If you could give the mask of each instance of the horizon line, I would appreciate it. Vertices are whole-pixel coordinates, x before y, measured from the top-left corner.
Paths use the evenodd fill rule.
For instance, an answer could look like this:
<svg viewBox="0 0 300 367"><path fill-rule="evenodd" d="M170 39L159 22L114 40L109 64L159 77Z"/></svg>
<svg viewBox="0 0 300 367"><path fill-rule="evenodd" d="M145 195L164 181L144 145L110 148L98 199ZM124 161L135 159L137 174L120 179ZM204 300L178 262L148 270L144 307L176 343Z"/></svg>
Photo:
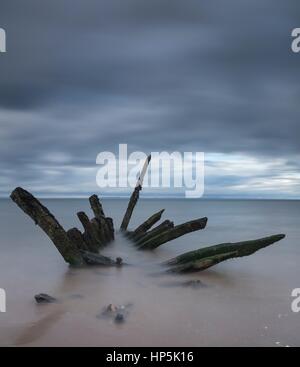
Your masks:
<svg viewBox="0 0 300 367"><path fill-rule="evenodd" d="M223 197L225 196L215 197L217 196L211 197L187 198L183 196L145 196L140 198L140 200L146 199L147 200L158 200L156 199L173 200L175 199L191 201L196 200L234 200L257 201L300 201L300 198L291 198L287 197L287 198L281 197L283 198L269 197L264 198L262 197ZM79 200L88 199L91 195L59 196L39 195L35 195L38 199L55 200ZM130 197L130 195L123 196L113 195L101 195L97 194L103 199L121 199L128 200ZM10 199L10 195L6 196L0 195L0 200L6 200Z"/></svg>

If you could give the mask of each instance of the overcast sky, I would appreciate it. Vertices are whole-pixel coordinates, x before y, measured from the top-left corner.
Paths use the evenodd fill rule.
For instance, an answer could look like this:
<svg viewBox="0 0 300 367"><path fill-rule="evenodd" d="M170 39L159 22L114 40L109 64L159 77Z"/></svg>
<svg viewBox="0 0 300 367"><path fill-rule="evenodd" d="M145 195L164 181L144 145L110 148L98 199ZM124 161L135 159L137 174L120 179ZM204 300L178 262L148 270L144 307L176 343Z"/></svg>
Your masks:
<svg viewBox="0 0 300 367"><path fill-rule="evenodd" d="M280 198L300 198L300 102L300 54L291 53L291 30L300 26L300 2L296 0L168 0L0 0L0 26L7 31L7 54L0 53L0 196L7 196L15 186L22 186L41 196L82 196L99 191L95 182L97 168L96 155L105 150L116 152L120 143L127 143L130 151L195 151L206 152L205 196L210 197ZM172 194L172 190L159 192L155 194ZM109 195L113 190L103 190Z"/></svg>

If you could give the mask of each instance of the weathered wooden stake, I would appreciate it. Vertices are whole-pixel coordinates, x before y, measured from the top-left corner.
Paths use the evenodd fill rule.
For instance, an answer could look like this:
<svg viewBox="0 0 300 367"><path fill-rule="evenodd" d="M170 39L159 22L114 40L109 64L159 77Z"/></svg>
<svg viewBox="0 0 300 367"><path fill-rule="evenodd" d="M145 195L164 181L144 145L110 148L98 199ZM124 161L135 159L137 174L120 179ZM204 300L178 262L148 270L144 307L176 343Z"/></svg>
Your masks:
<svg viewBox="0 0 300 367"><path fill-rule="evenodd" d="M90 204L95 216L95 218L102 219L100 218L105 217L105 215L103 209L103 208L97 195L92 195L89 199Z"/></svg>
<svg viewBox="0 0 300 367"><path fill-rule="evenodd" d="M140 236L145 234L152 226L160 220L162 215L164 211L164 209L163 209L158 212L154 214L150 217L144 222L134 230L130 236L130 238L134 239Z"/></svg>
<svg viewBox="0 0 300 367"><path fill-rule="evenodd" d="M144 244L144 243L168 230L172 228L174 228L174 223L169 220L166 220L151 230L147 232L146 233L136 237L134 237L134 241L136 246L140 246Z"/></svg>
<svg viewBox="0 0 300 367"><path fill-rule="evenodd" d="M102 242L103 246L114 239L114 227L112 218L105 217L105 216L102 205L97 195L92 195L89 199L90 204L95 216L95 218L94 222L99 229L99 235L100 241Z"/></svg>
<svg viewBox="0 0 300 367"><path fill-rule="evenodd" d="M123 231L126 231L132 215L134 209L139 198L139 193L142 189L143 180L147 170L149 164L151 160L151 155L149 155L146 160L143 167L142 171L139 177L135 188L130 198L126 212L122 221L120 229Z"/></svg>
<svg viewBox="0 0 300 367"><path fill-rule="evenodd" d="M78 266L84 265L85 262L78 248L72 242L64 229L49 210L40 203L35 197L25 190L19 187L12 192L10 197L26 214L30 216L39 227L47 234L54 244L66 262L71 265Z"/></svg>
<svg viewBox="0 0 300 367"><path fill-rule="evenodd" d="M99 253L99 250L103 244L100 239L98 230L99 231L97 223L89 220L88 216L83 212L78 212L77 214L78 218L82 224L84 231L83 237L88 246L90 252Z"/></svg>
<svg viewBox="0 0 300 367"><path fill-rule="evenodd" d="M143 242L139 249L154 249L165 243L175 239L188 233L203 229L206 227L207 221L207 217L194 220L178 225L155 236L147 241Z"/></svg>

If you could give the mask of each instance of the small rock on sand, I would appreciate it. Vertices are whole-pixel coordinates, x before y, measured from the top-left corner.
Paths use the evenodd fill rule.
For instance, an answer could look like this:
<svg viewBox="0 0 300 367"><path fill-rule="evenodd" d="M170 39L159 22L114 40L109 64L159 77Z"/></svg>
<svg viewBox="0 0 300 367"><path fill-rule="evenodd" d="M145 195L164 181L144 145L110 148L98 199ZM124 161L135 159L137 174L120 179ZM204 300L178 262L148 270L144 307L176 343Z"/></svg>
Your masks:
<svg viewBox="0 0 300 367"><path fill-rule="evenodd" d="M127 317L129 313L129 307L130 309L132 305L130 302L129 304L123 305L118 305L110 304L104 308L104 310L95 317L100 318L106 317L110 318L113 318L115 322L119 323L124 322Z"/></svg>
<svg viewBox="0 0 300 367"><path fill-rule="evenodd" d="M55 303L57 302L57 299L47 294L41 293L34 296L35 299L38 304Z"/></svg>
<svg viewBox="0 0 300 367"><path fill-rule="evenodd" d="M115 322L117 323L121 323L125 321L124 316L122 313L117 313L117 315L115 317Z"/></svg>

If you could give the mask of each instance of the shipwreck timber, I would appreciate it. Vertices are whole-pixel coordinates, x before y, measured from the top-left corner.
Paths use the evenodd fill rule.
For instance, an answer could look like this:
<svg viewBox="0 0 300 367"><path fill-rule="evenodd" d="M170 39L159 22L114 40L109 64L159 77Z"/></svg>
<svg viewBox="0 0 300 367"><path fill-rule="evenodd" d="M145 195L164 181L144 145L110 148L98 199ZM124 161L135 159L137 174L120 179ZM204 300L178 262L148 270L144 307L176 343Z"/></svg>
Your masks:
<svg viewBox="0 0 300 367"><path fill-rule="evenodd" d="M259 239L233 243L225 243L213 246L205 247L198 250L188 252L166 262L165 265L169 266L169 271L179 273L185 272L200 271L207 269L221 262L231 259L248 256L256 252L261 249L271 245L274 243L279 241L285 237L284 233Z"/></svg>
<svg viewBox="0 0 300 367"><path fill-rule="evenodd" d="M83 266L91 263L101 265L115 265L121 262L105 258L99 254L100 248L111 241L113 235L106 225L107 221L104 219L102 222L96 218L90 220L84 212L76 213L84 229L83 234L79 229L75 228L66 231L50 211L46 207L42 205L40 201L27 191L22 188L18 187L11 193L11 198L26 214L30 216L33 220L49 237L66 262L73 266ZM105 231L109 232L109 235L104 235ZM110 228L114 228L112 223Z"/></svg>
<svg viewBox="0 0 300 367"><path fill-rule="evenodd" d="M36 198L30 193L19 186L11 193L11 198L46 234L51 240L65 261L72 266L119 266L123 263L121 258L112 259L100 254L101 249L109 244L115 237L114 223L112 218L106 217L98 195L93 195L88 199L95 218L90 219L85 212L78 212L77 216L83 228L83 232L75 227L66 231L50 211ZM137 250L153 250L166 243L192 232L205 229L208 219L205 217L192 220L182 224L176 225L168 219L157 225L164 213L163 209L154 214L133 230L128 230L129 223L136 205L138 201L144 178L152 156L148 156L139 177L135 188L131 196L119 230L134 244ZM202 271L229 259L237 258L251 255L261 249L271 245L283 239L285 234L279 234L258 239L234 243L227 243L206 247L180 255L162 264L169 272L182 273L198 271Z"/></svg>

